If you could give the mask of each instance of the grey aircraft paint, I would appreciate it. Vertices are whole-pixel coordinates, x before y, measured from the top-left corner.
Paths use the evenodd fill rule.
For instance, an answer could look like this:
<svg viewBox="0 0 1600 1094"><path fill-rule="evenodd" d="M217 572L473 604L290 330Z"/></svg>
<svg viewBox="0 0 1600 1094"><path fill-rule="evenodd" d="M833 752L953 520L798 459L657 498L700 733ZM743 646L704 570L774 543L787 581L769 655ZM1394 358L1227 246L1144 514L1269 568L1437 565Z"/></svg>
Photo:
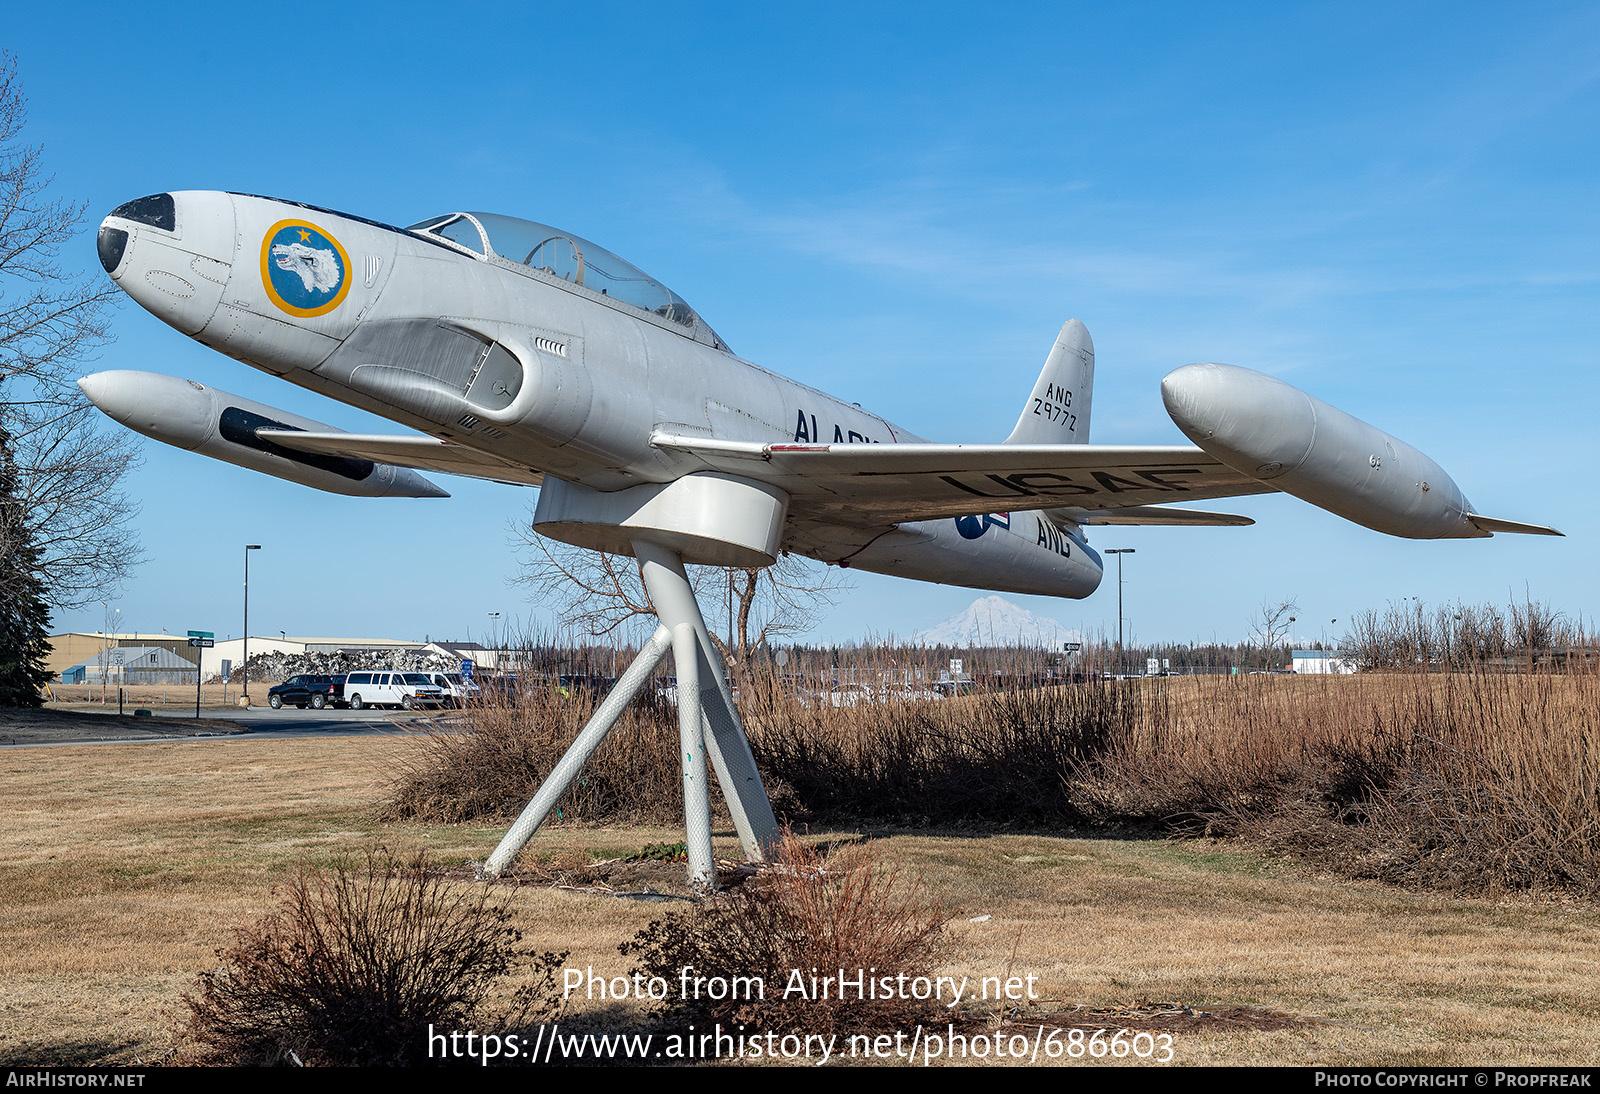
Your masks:
<svg viewBox="0 0 1600 1094"><path fill-rule="evenodd" d="M1084 598L1099 585L1103 569L1082 528L1093 523L1245 525L1249 520L1170 504L1283 490L1381 532L1413 538L1474 537L1497 531L1554 531L1475 515L1453 480L1417 450L1271 377L1223 365L1186 365L1162 381L1167 410L1196 446L1105 446L1088 443L1095 348L1078 320L1064 324L1010 437L995 445L934 445L883 418L742 360L683 299L606 250L555 228L491 214L449 213L404 229L290 202L238 194L197 191L154 195L117 208L102 224L98 250L107 272L135 300L178 330L251 366L418 430L421 435L356 436L171 378L107 372L81 381L89 397L115 418L160 440L322 489L356 494L354 473L369 464L389 495L444 496L410 467L536 485L553 478L570 485L563 498L628 491L708 474L757 485L775 500L781 547L827 562L924 580L1014 592ZM612 542L563 518L545 530L580 542ZM240 410L223 430L223 402Z"/></svg>

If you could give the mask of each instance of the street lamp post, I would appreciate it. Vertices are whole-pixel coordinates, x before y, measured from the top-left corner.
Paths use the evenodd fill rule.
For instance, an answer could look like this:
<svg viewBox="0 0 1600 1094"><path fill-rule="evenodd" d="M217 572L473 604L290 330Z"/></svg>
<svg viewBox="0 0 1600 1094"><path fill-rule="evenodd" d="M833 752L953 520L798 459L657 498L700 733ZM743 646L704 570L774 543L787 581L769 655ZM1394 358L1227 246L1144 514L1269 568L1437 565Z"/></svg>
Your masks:
<svg viewBox="0 0 1600 1094"><path fill-rule="evenodd" d="M244 609L243 632L243 650L241 668L243 676L243 694L244 704L247 708L249 704L248 647L248 568L250 551L260 549L260 545L244 545Z"/></svg>
<svg viewBox="0 0 1600 1094"><path fill-rule="evenodd" d="M1117 644L1119 673L1126 676L1126 670L1123 646L1123 587L1122 556L1131 553L1135 553L1135 549L1109 549L1101 553L1116 555L1118 563L1118 640Z"/></svg>
<svg viewBox="0 0 1600 1094"><path fill-rule="evenodd" d="M100 703L105 704L106 694L106 680L109 669L109 647L110 613L109 602L101 601L104 616L102 627L102 654L100 660L102 692ZM90 694L92 700L92 690Z"/></svg>

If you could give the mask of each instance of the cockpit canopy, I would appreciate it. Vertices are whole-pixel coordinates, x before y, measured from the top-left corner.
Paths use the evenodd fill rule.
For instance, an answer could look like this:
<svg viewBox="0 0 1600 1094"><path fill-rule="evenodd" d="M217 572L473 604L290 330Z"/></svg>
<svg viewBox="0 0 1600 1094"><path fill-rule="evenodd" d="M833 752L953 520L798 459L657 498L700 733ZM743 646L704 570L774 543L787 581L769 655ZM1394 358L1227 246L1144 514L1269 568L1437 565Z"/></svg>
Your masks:
<svg viewBox="0 0 1600 1094"><path fill-rule="evenodd" d="M408 230L439 236L483 256L491 255L545 272L599 294L644 310L678 325L689 336L725 351L726 345L681 297L625 260L580 237L540 223L492 213L474 212L442 215L412 225Z"/></svg>

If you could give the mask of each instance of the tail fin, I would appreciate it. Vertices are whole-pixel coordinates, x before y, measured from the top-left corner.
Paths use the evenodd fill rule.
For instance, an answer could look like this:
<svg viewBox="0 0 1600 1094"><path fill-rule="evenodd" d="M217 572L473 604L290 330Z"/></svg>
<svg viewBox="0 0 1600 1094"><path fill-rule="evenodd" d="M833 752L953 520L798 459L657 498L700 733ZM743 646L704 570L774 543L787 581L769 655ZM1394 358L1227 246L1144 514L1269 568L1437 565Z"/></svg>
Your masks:
<svg viewBox="0 0 1600 1094"><path fill-rule="evenodd" d="M1094 369L1093 343L1084 323L1072 318L1063 325L1014 430L1004 444L1063 444L1088 443Z"/></svg>

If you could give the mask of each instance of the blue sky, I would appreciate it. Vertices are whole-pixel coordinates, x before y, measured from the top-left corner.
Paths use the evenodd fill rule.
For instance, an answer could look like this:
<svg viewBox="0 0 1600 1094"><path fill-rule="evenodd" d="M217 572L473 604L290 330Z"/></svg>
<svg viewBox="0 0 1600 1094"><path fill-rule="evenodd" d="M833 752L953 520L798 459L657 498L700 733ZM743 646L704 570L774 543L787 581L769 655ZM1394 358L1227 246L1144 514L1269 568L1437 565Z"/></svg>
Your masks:
<svg viewBox="0 0 1600 1094"><path fill-rule="evenodd" d="M1400 598L1500 602L1527 594L1589 618L1595 612L1595 355L1600 325L1600 8L1587 4L1145 5L547 5L426 7L392 4L260 8L31 5L8 14L4 45L16 54L31 106L26 138L43 144L57 195L87 200L94 219L129 198L169 189L231 189L287 197L402 224L456 208L497 210L564 226L624 256L677 290L745 357L871 408L927 437L995 441L1008 433L1061 321L1084 319L1098 348L1093 439L1108 443L1182 443L1159 402L1159 377L1192 360L1220 360L1272 373L1412 442L1447 468L1482 513L1562 527L1566 540L1510 536L1432 544L1393 540L1281 495L1215 505L1258 518L1253 529L1098 529L1096 546L1128 546L1126 608L1132 635L1161 640L1238 640L1262 600L1299 599L1302 620L1332 620ZM450 479L451 501L353 500L326 495L150 442L130 483L147 560L117 599L122 629L239 632L241 545L252 542L252 633L482 637L493 611L537 625L546 617L514 587L508 521L526 521L533 492ZM118 340L93 364L181 375L353 430L385 425L212 353L129 304L114 319ZM983 594L861 574L855 593L815 625L814 638L839 641L930 626ZM1017 599L1075 628L1115 632L1115 586L1083 602ZM56 628L98 629L99 604L57 617ZM90 229L70 257L98 277Z"/></svg>

